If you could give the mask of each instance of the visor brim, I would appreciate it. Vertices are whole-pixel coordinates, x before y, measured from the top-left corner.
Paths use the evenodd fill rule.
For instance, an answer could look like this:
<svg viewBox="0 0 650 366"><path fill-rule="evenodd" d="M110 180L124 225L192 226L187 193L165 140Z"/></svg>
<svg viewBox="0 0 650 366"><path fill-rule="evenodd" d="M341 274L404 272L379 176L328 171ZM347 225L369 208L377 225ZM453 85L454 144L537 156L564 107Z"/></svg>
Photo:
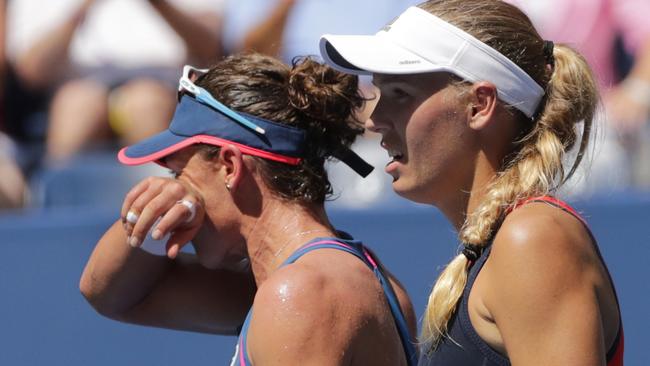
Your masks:
<svg viewBox="0 0 650 366"><path fill-rule="evenodd" d="M442 71L446 68L441 65L437 65L396 44L386 37L375 35L332 35L328 34L322 36L320 40L320 49L323 59L331 66L339 71L351 74L366 75L375 73L388 74L411 74Z"/></svg>
<svg viewBox="0 0 650 366"><path fill-rule="evenodd" d="M192 137L174 135L170 130L165 131L120 150L118 154L118 160L123 164L132 166L139 165L151 162L159 162L164 158L188 146L196 143Z"/></svg>

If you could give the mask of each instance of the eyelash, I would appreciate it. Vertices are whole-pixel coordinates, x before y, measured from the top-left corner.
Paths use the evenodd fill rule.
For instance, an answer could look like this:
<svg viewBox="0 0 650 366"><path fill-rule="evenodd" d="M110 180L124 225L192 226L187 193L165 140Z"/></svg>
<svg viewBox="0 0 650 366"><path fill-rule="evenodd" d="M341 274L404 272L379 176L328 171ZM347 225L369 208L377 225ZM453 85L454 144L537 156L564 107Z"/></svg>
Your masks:
<svg viewBox="0 0 650 366"><path fill-rule="evenodd" d="M395 88L392 90L392 94L397 97L400 98L404 98L409 96L408 92L400 88Z"/></svg>

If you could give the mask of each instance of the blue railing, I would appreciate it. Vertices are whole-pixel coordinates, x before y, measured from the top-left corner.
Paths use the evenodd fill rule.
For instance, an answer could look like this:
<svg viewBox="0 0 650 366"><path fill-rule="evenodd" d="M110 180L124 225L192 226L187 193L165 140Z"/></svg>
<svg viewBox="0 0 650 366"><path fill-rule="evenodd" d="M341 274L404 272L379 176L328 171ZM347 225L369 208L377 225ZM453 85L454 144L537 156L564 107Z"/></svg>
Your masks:
<svg viewBox="0 0 650 366"><path fill-rule="evenodd" d="M102 208L84 207L33 210L0 216L0 233L3 258L0 262L0 365L218 365L227 364L234 347L234 338L155 329L119 323L99 316L86 303L78 291L78 280L83 267L96 241L117 216L115 206ZM650 324L647 311L650 307L650 245L650 198L646 195L629 195L575 203L590 222L617 287L623 312L626 337L626 363L630 365L650 365L650 354L644 350L648 341L647 328ZM381 206L363 210L332 208L332 221L368 244L407 288L418 312L423 310L430 287L439 270L456 251L455 234L439 213L432 208L400 204Z"/></svg>

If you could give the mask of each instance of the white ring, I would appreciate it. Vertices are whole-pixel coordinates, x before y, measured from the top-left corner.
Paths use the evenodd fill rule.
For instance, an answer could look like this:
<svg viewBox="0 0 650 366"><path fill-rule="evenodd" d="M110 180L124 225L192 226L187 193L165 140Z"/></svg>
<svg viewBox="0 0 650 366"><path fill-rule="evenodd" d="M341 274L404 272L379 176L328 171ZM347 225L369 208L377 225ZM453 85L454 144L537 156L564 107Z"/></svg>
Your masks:
<svg viewBox="0 0 650 366"><path fill-rule="evenodd" d="M129 210L126 216L126 221L132 224L136 224L137 221L139 217L137 214Z"/></svg>
<svg viewBox="0 0 650 366"><path fill-rule="evenodd" d="M177 203L182 205L188 208L190 212L190 216L184 221L187 223L191 222L194 218L196 214L196 208L194 203L188 200L184 199L177 201Z"/></svg>

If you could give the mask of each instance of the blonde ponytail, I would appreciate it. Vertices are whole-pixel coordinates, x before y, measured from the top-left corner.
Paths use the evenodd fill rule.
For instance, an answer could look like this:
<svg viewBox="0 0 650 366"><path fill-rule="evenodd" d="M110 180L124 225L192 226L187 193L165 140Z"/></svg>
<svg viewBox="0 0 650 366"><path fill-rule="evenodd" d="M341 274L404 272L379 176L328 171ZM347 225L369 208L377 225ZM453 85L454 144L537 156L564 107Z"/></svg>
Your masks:
<svg viewBox="0 0 650 366"><path fill-rule="evenodd" d="M588 143L594 115L598 100L597 86L589 67L583 57L566 45L555 45L553 53L555 64L546 62L543 56L543 42L524 14L512 6L497 0L431 0L419 6L463 29L496 49L514 61L527 72L541 85L546 87L546 96L538 115L533 122L514 111L523 126L531 126L523 138L516 142L516 153L503 163L503 168L492 181L477 208L468 215L459 233L459 242L479 248L489 245L507 210L515 206L521 199L552 193L571 176L580 162ZM466 285L469 263L465 255L460 254L451 261L439 276L432 291L423 319L421 341L425 346L424 352L434 349L446 334L449 322L455 312ZM577 138L576 125L579 121L584 123L583 132L578 155L569 173L565 174L563 159L566 152L573 147Z"/></svg>
<svg viewBox="0 0 650 366"><path fill-rule="evenodd" d="M467 279L467 271L468 259L461 253L450 262L439 276L429 297L427 306L423 317L421 338L420 340L423 344L435 346L446 332L448 323L456 308L458 301L462 295Z"/></svg>

